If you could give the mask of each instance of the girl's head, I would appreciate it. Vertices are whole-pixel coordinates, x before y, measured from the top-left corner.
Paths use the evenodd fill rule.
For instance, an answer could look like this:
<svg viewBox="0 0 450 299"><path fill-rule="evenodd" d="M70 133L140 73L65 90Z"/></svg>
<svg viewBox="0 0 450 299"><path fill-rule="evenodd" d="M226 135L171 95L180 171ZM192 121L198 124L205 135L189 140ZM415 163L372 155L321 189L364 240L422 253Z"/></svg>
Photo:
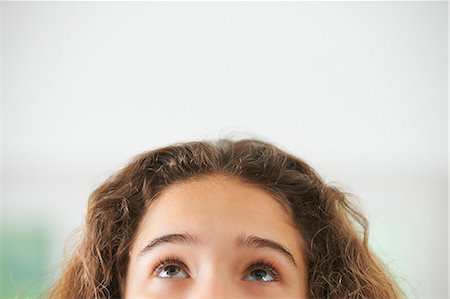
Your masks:
<svg viewBox="0 0 450 299"><path fill-rule="evenodd" d="M346 194L335 187L326 184L310 166L300 159L268 143L256 140L234 141L223 139L216 142L189 142L165 147L139 155L127 166L96 189L90 197L84 234L80 244L50 295L51 298L296 298L399 298L402 294L386 270L368 248L366 219L351 204Z"/></svg>
<svg viewBox="0 0 450 299"><path fill-rule="evenodd" d="M189 182L177 183L165 189L152 204L145 214L140 224L129 256L128 267L125 282L125 298L196 298L306 298L307 290L307 273L302 251L301 239L290 218L286 212L273 196L260 188L236 178L218 174L205 176Z"/></svg>

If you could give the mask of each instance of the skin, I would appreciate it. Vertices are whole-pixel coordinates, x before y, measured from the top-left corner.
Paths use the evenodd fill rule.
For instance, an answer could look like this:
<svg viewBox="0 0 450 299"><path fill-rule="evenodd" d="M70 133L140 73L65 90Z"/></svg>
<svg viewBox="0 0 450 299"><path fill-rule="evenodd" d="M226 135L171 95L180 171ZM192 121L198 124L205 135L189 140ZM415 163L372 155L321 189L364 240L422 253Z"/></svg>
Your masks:
<svg viewBox="0 0 450 299"><path fill-rule="evenodd" d="M261 188L244 182L239 179L220 176L208 176L195 181L178 183L165 189L148 209L141 222L131 250L125 285L124 298L136 298L307 298L307 272L301 249L302 242L297 229L293 225L281 204L272 196ZM250 235L272 240L280 244L292 254L293 262L288 256L268 247L259 247L239 246L236 240ZM161 242L141 252L153 240L164 235L183 233L194 235L195 242L182 241L172 242L176 237L166 242ZM276 269L275 275L269 268L254 264L260 259L271 262ZM169 261L161 265L160 261L169 255L182 262Z"/></svg>

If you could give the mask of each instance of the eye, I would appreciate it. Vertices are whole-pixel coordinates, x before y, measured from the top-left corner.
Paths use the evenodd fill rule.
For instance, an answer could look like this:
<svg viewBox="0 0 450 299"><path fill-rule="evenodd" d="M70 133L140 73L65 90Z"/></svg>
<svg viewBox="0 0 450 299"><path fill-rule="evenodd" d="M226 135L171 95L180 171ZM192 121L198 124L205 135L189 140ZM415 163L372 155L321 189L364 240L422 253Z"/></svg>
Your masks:
<svg viewBox="0 0 450 299"><path fill-rule="evenodd" d="M280 280L280 277L276 270L275 270L273 266L266 262L257 262L259 263L255 264L249 268L248 273L244 278L244 280L254 281L261 282L267 282L276 281Z"/></svg>
<svg viewBox="0 0 450 299"><path fill-rule="evenodd" d="M186 273L182 270L180 266L176 265L171 265L164 267L164 268L160 273L159 271L158 277L165 278L186 278L188 277Z"/></svg>
<svg viewBox="0 0 450 299"><path fill-rule="evenodd" d="M247 280L254 281L263 281L261 282L273 281L275 280L268 272L262 269L256 269L258 270L254 270L247 275L246 278Z"/></svg>
<svg viewBox="0 0 450 299"><path fill-rule="evenodd" d="M188 278L189 276L184 269L187 267L181 262L177 260L171 259L169 260L161 260L159 265L154 271L154 275L161 278Z"/></svg>

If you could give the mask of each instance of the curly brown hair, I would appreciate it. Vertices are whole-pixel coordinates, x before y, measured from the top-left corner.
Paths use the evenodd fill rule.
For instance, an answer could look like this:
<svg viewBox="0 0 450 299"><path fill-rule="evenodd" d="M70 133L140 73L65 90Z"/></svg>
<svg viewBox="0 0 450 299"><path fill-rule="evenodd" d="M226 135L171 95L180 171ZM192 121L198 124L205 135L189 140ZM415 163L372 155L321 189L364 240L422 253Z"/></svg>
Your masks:
<svg viewBox="0 0 450 299"><path fill-rule="evenodd" d="M294 222L307 245L303 253L307 260L309 298L404 298L404 294L395 282L384 265L368 247L368 224L366 219L350 200L349 194L325 182L312 167L297 157L268 142L252 139L233 141L227 138L215 141L202 141L179 143L143 153L134 158L129 164L98 187L90 196L84 229L80 243L64 268L61 276L49 294L48 298L120 298L123 294L124 283L129 257L128 253L135 237L138 225L148 206L164 188L176 182L191 180L210 174L220 174L237 177L269 191L287 207Z"/></svg>

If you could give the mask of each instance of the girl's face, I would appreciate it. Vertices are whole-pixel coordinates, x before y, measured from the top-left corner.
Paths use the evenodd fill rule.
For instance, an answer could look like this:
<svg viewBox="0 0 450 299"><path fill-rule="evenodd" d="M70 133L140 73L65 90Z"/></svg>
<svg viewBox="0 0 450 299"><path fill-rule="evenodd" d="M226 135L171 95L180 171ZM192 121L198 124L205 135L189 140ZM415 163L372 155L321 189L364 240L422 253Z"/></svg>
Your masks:
<svg viewBox="0 0 450 299"><path fill-rule="evenodd" d="M243 182L237 178L229 178L221 176L209 176L193 182L183 182L167 187L146 212L131 250L125 286L125 298L307 298L307 273L301 249L302 244L296 228L292 225L288 215L279 202L267 192L260 188Z"/></svg>

